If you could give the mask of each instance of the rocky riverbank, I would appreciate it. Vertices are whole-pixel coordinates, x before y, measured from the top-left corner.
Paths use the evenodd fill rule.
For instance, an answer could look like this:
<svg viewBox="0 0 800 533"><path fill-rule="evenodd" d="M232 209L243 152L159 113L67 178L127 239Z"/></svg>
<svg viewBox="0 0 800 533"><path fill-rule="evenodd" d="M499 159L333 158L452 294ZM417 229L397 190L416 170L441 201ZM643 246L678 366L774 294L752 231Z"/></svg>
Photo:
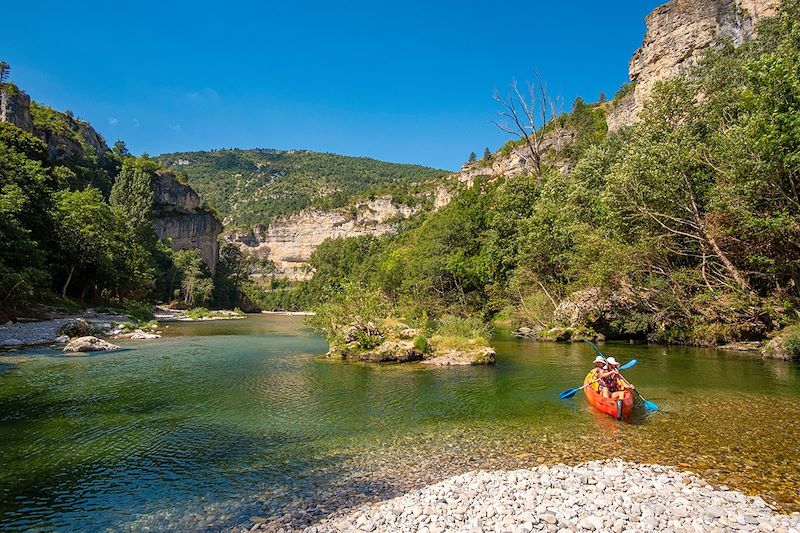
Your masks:
<svg viewBox="0 0 800 533"><path fill-rule="evenodd" d="M40 321L29 321L9 322L4 325L0 325L0 347L33 346L40 345L65 344L69 339L70 335L63 335L63 328L79 320L83 320L98 334L111 334L115 325L131 321L128 316L99 313L89 310L82 313L73 315L63 315ZM91 332L86 332L82 335L87 335Z"/></svg>
<svg viewBox="0 0 800 533"><path fill-rule="evenodd" d="M157 306L154 313L154 318L159 322L188 321L234 320L235 319L244 319L247 315L238 309L234 310L211 310L204 308L196 308L187 310L175 309L165 307Z"/></svg>
<svg viewBox="0 0 800 533"><path fill-rule="evenodd" d="M785 515L777 513L759 497L750 497L722 486L714 487L690 473L659 465L642 465L615 460L608 462L588 462L576 466L554 465L525 470L469 472L383 502L362 505L338 515L329 517L303 530L309 533L352 531L442 532L449 531L539 531L560 532L579 531L640 532L663 531L740 531L798 533L800 529L800 514Z"/></svg>

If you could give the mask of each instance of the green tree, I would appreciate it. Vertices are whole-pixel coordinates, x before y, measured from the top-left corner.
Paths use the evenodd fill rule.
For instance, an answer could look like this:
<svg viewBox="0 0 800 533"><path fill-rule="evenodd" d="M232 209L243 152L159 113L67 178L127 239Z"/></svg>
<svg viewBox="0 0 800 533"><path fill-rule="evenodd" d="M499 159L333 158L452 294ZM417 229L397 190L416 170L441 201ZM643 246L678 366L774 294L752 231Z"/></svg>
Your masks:
<svg viewBox="0 0 800 533"><path fill-rule="evenodd" d="M212 299L214 288L214 284L207 266L198 249L177 250L173 256L173 261L180 280L180 287L176 295L185 304L190 307L206 306Z"/></svg>
<svg viewBox="0 0 800 533"><path fill-rule="evenodd" d="M152 243L154 239L153 226L153 207L152 172L148 168L126 161L111 190L110 204L122 211L131 227L139 238L148 243Z"/></svg>

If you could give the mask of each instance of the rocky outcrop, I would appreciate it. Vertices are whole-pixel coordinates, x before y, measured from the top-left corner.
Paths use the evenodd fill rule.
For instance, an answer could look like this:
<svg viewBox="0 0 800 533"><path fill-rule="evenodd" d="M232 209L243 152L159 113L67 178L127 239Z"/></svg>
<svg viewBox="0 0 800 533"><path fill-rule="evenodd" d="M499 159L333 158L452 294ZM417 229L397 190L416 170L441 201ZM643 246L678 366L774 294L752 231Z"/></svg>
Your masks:
<svg viewBox="0 0 800 533"><path fill-rule="evenodd" d="M488 160L484 159L465 164L454 176L461 183L471 186L476 177L482 176L494 179L503 176L507 177L533 173L533 169L526 145L520 144L505 152L499 151L492 155ZM553 154L557 153L562 154L567 145L575 139L575 131L567 128L558 128L547 134L544 139L542 147L544 152ZM562 173L570 171L568 158L558 157L553 162Z"/></svg>
<svg viewBox="0 0 800 533"><path fill-rule="evenodd" d="M10 123L29 133L36 135L46 143L48 157L51 162L57 163L78 158L88 152L98 158L104 157L110 151L104 139L89 123L76 118L70 114L58 112L40 104L34 103L50 120L38 123L34 121L31 109L32 105L30 97L24 92L11 83L5 83L0 90L0 122Z"/></svg>
<svg viewBox="0 0 800 533"><path fill-rule="evenodd" d="M622 99L609 114L609 131L615 131L626 125L633 123L656 83L681 74L697 63L707 50L723 40L728 40L738 46L754 34L756 24L760 19L775 15L780 5L780 0L672 0L654 10L646 19L647 31L641 48L634 53L629 65L629 77L636 85L631 97Z"/></svg>
<svg viewBox="0 0 800 533"><path fill-rule="evenodd" d="M216 271L218 263L219 247L218 236L222 233L223 225L211 211L203 208L199 195L188 185L180 182L176 175L168 170L158 171L152 185L154 196L154 229L159 238L168 242L173 250L198 249L212 273Z"/></svg>
<svg viewBox="0 0 800 533"><path fill-rule="evenodd" d="M101 159L107 156L109 149L103 137L87 122L65 115L63 116L69 125L70 131L69 135L59 131L44 129L40 129L34 126L34 134L45 142L47 146L48 159L54 163L60 163L76 159L87 153Z"/></svg>
<svg viewBox="0 0 800 533"><path fill-rule="evenodd" d="M475 346L465 347L458 349L436 349L435 338L431 340L433 347L433 357L423 360L422 364L437 366L467 366L494 365L496 362L496 351L491 347L478 345L475 340Z"/></svg>
<svg viewBox="0 0 800 533"><path fill-rule="evenodd" d="M303 279L307 277L306 263L313 252L323 241L329 238L380 235L396 231L398 219L406 218L416 212L418 208L395 203L387 196L359 202L352 209L325 210L309 209L287 217L277 218L267 225L260 225L247 232L234 232L227 238L247 251L259 257L273 261L276 267L278 275L292 279Z"/></svg>
<svg viewBox="0 0 800 533"><path fill-rule="evenodd" d="M72 321L66 323L59 327L57 331L59 336L67 336L68 338L89 336L97 334L103 333L103 329L83 318L77 318Z"/></svg>
<svg viewBox="0 0 800 533"><path fill-rule="evenodd" d="M85 336L72 339L63 349L63 353L80 353L96 351L107 351L120 349L121 347L108 342L93 336Z"/></svg>
<svg viewBox="0 0 800 533"><path fill-rule="evenodd" d="M353 323L337 327L335 338L330 343L330 349L326 356L338 359L376 363L417 361L427 365L440 366L495 365L496 352L481 338L457 338L434 335L429 341L420 329L410 327L406 324L389 319L376 323L371 321L365 322L357 318Z"/></svg>
<svg viewBox="0 0 800 533"><path fill-rule="evenodd" d="M631 124L635 121L638 114L636 97L633 90L622 97L607 108L606 115L606 120L609 132L615 132L626 126Z"/></svg>
<svg viewBox="0 0 800 533"><path fill-rule="evenodd" d="M778 359L800 361L800 325L794 325L786 328L774 334L767 344L763 347L762 354L765 358L773 358Z"/></svg>
<svg viewBox="0 0 800 533"><path fill-rule="evenodd" d="M30 100L29 96L8 82L0 87L0 122L7 122L16 126L29 133L33 133L33 124L30 109Z"/></svg>

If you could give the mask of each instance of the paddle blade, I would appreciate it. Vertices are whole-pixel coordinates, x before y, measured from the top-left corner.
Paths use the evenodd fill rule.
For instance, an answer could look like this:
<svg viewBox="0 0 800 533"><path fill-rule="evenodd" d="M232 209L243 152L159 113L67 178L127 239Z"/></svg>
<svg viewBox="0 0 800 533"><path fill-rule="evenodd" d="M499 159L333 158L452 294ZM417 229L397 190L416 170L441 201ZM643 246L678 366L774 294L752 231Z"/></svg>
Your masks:
<svg viewBox="0 0 800 533"><path fill-rule="evenodd" d="M660 410L658 406L654 403L643 398L642 399L646 408L647 409L651 411L658 411Z"/></svg>
<svg viewBox="0 0 800 533"><path fill-rule="evenodd" d="M639 362L635 359L632 359L632 360L625 364L621 366L619 370L624 370L632 367L636 365Z"/></svg>
<svg viewBox="0 0 800 533"><path fill-rule="evenodd" d="M575 388L577 389L571 389L563 392L559 394L560 399L567 399L573 397L580 388Z"/></svg>

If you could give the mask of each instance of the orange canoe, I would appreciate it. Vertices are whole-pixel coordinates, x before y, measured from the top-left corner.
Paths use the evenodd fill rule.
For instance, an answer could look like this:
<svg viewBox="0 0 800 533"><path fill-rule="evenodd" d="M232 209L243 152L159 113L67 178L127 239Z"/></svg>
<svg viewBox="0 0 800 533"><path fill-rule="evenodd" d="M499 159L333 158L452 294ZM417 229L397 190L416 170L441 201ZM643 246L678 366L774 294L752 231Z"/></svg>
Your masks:
<svg viewBox="0 0 800 533"><path fill-rule="evenodd" d="M599 391L598 383L594 383L583 388L584 392L588 402L598 410L616 419L620 419L629 417L633 410L634 404L634 394L629 390L625 390L625 394L619 405L616 400L603 397ZM584 386L596 379L596 375L595 370L591 370L584 380Z"/></svg>

